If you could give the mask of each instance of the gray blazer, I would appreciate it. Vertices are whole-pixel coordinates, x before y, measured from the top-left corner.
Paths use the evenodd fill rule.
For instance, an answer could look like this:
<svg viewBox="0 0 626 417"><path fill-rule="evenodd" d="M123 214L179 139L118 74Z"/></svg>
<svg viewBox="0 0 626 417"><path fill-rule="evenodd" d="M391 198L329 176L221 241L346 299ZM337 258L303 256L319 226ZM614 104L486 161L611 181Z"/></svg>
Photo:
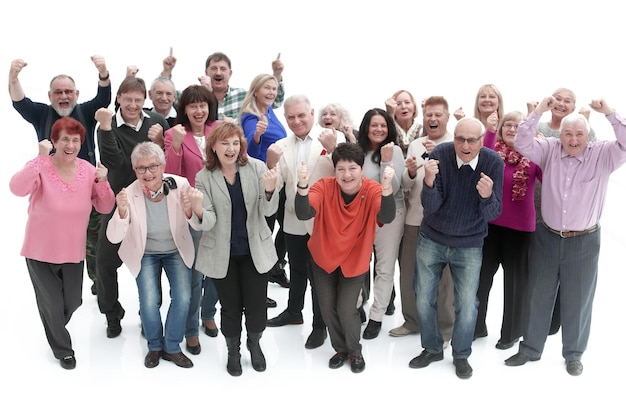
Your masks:
<svg viewBox="0 0 626 417"><path fill-rule="evenodd" d="M203 232L195 264L195 269L210 278L224 278L227 274L230 257L231 224L232 218L232 205L226 182L220 169L210 171L204 168L196 174L195 187L204 193L202 221L198 220L200 228ZM258 273L267 273L278 260L271 231L265 217L270 216L277 211L279 199L278 189L273 193L272 198L268 201L265 195L265 189L262 177L267 168L263 162L250 157L247 164L239 167L239 175L247 213L246 226L251 256Z"/></svg>

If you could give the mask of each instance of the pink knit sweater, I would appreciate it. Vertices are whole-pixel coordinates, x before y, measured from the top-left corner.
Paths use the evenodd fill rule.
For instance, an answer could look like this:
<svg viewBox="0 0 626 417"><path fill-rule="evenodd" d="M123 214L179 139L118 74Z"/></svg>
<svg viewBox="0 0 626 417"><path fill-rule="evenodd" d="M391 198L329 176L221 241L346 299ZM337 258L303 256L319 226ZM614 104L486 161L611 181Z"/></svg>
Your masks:
<svg viewBox="0 0 626 417"><path fill-rule="evenodd" d="M86 235L92 204L99 213L108 213L114 208L115 196L108 182L95 183L96 169L89 162L77 158L78 165L75 177L69 184L56 173L50 157L40 155L29 162L10 179L10 191L18 196L29 196L28 218L21 255L27 258L56 264L67 263L77 263L85 259L86 249Z"/></svg>

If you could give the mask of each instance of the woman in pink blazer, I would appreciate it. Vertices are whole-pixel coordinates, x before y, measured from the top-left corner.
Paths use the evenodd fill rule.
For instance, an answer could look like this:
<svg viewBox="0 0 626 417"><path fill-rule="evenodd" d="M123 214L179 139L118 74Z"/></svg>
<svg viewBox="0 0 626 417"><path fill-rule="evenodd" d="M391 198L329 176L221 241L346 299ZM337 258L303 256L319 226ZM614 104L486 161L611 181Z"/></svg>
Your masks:
<svg viewBox="0 0 626 417"><path fill-rule="evenodd" d="M217 110L218 104L215 95L206 88L199 85L191 85L184 90L179 98L177 110L177 124L165 132L165 155L166 165L165 172L178 175L186 178L191 186L195 186L195 175L204 167L206 139L213 128L219 123ZM201 317L203 326L207 335L215 338L218 334L218 330L214 319L218 297L215 287L210 279L204 279L204 275L196 270L194 265L192 269L191 300L185 333L187 351L195 355L199 354L201 350L199 339L199 315L200 305L202 301ZM190 229L196 253L199 246L201 232Z"/></svg>
<svg viewBox="0 0 626 417"><path fill-rule="evenodd" d="M202 193L191 187L185 178L176 176L164 177L165 158L162 149L153 142L142 142L135 147L131 155L131 161L137 180L119 192L116 198L117 207L107 227L106 235L111 243L121 243L118 254L135 278L138 288L141 320L149 351L143 364L150 369L157 366L161 357L185 368L189 368L194 365L181 351L180 347L184 334L191 295L191 270L195 255L189 227L192 222L192 206L201 211ZM169 283L171 300L167 315L164 333L160 314L161 296L160 288L161 268L165 270Z"/></svg>

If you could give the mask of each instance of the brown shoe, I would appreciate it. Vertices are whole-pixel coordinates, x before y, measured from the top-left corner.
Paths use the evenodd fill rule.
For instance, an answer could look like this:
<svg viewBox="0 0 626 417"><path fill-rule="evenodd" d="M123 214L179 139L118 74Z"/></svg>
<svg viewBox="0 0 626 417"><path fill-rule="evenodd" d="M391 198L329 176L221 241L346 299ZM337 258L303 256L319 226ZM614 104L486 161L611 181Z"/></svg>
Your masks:
<svg viewBox="0 0 626 417"><path fill-rule="evenodd" d="M184 368L189 368L193 367L192 361L181 352L171 353L163 352L162 358L165 360L174 362L177 366Z"/></svg>
<svg viewBox="0 0 626 417"><path fill-rule="evenodd" d="M149 351L145 358L144 363L144 365L148 368L152 368L156 367L159 363L161 356L162 358L163 351Z"/></svg>

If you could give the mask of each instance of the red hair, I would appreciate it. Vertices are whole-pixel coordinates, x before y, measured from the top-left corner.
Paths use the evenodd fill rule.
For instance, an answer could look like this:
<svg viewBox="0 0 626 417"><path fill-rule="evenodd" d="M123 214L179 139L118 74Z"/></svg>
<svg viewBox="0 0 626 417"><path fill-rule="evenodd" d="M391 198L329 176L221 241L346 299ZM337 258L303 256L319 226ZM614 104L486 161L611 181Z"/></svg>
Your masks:
<svg viewBox="0 0 626 417"><path fill-rule="evenodd" d="M51 135L50 139L54 145L60 138L62 130L63 131L70 135L74 135L78 134L82 145L84 142L86 129L84 127L80 122L75 119L71 117L62 117L53 124L51 131Z"/></svg>

